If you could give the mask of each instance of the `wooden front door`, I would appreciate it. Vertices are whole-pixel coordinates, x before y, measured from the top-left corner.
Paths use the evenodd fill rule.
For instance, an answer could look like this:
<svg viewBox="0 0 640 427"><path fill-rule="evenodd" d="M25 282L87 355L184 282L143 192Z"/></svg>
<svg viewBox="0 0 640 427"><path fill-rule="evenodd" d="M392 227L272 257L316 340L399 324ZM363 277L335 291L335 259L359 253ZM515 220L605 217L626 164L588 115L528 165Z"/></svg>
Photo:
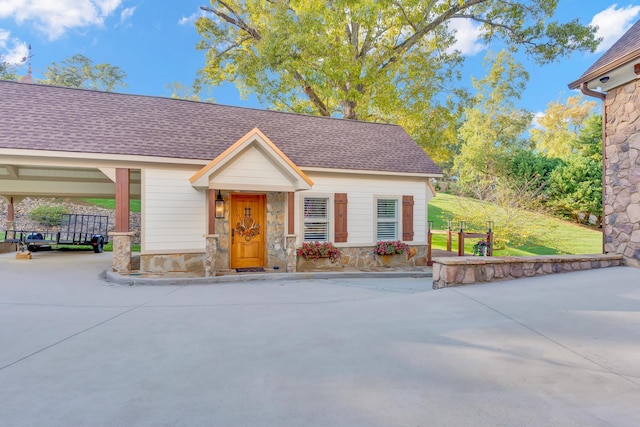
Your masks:
<svg viewBox="0 0 640 427"><path fill-rule="evenodd" d="M266 238L265 234L266 230L265 218L266 196L263 194L231 194L230 203L230 218L231 238L230 261L230 268L240 268L261 267L265 267Z"/></svg>

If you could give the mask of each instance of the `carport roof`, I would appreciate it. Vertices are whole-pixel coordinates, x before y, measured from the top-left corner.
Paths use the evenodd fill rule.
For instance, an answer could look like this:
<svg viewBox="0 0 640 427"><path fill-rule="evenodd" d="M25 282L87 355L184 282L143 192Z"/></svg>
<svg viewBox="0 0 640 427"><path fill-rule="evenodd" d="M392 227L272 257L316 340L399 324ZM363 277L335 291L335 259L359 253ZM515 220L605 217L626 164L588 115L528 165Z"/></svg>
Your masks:
<svg viewBox="0 0 640 427"><path fill-rule="evenodd" d="M187 159L212 160L254 128L258 128L299 167L378 171L427 174L441 174L440 170L408 134L399 126L262 110L183 100L0 81L0 148L176 158Z"/></svg>

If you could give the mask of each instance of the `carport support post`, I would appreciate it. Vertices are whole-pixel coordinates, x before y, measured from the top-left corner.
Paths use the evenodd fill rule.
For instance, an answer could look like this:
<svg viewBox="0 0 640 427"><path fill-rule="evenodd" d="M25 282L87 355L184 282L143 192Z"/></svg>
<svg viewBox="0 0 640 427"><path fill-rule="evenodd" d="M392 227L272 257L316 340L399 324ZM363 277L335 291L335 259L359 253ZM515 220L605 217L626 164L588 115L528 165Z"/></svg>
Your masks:
<svg viewBox="0 0 640 427"><path fill-rule="evenodd" d="M286 272L297 272L296 255L296 241L297 235L287 234L286 237Z"/></svg>
<svg viewBox="0 0 640 427"><path fill-rule="evenodd" d="M215 276L216 272L216 257L218 244L219 234L209 234L205 236L206 240L205 269L205 273L206 277L210 277Z"/></svg>
<svg viewBox="0 0 640 427"><path fill-rule="evenodd" d="M131 272L131 251L133 233L129 231L130 191L130 169L126 168L116 168L116 219L115 232L110 233L113 243L113 271L126 274Z"/></svg>
<svg viewBox="0 0 640 427"><path fill-rule="evenodd" d="M132 239L136 232L116 232L108 233L113 243L113 258L112 267L113 271L122 274L127 274L131 272Z"/></svg>
<svg viewBox="0 0 640 427"><path fill-rule="evenodd" d="M115 232L129 232L130 190L130 169L126 168L116 168L116 227Z"/></svg>
<svg viewBox="0 0 640 427"><path fill-rule="evenodd" d="M8 203L8 212L7 216L6 225L5 226L7 230L11 230L15 228L14 207L14 197L5 197Z"/></svg>

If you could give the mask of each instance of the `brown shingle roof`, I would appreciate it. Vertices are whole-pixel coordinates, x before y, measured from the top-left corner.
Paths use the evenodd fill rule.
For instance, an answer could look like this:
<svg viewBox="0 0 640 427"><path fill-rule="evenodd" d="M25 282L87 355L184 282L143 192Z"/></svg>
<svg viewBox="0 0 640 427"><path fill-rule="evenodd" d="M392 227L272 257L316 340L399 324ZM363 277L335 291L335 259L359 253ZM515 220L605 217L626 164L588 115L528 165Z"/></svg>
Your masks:
<svg viewBox="0 0 640 427"><path fill-rule="evenodd" d="M579 79L569 84L570 89L575 89L579 87L581 83L590 81L607 73L621 65L640 57L640 21L638 21L615 43L588 69L583 74Z"/></svg>
<svg viewBox="0 0 640 427"><path fill-rule="evenodd" d="M440 170L407 133L400 126L319 117L156 97L122 94L0 81L0 148L26 149L149 156L209 160L213 159L256 126L299 167L311 167L417 173L440 174Z"/></svg>

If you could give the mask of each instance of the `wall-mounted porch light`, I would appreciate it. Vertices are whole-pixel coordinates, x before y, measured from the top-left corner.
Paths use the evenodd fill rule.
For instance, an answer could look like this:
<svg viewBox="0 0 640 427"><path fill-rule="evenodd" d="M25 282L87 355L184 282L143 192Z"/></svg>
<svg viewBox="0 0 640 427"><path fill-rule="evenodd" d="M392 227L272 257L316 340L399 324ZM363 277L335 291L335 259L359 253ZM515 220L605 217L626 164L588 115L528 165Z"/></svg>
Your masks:
<svg viewBox="0 0 640 427"><path fill-rule="evenodd" d="M224 218L224 201L221 195L220 190L218 190L218 193L215 202L215 217L216 219L220 219Z"/></svg>

